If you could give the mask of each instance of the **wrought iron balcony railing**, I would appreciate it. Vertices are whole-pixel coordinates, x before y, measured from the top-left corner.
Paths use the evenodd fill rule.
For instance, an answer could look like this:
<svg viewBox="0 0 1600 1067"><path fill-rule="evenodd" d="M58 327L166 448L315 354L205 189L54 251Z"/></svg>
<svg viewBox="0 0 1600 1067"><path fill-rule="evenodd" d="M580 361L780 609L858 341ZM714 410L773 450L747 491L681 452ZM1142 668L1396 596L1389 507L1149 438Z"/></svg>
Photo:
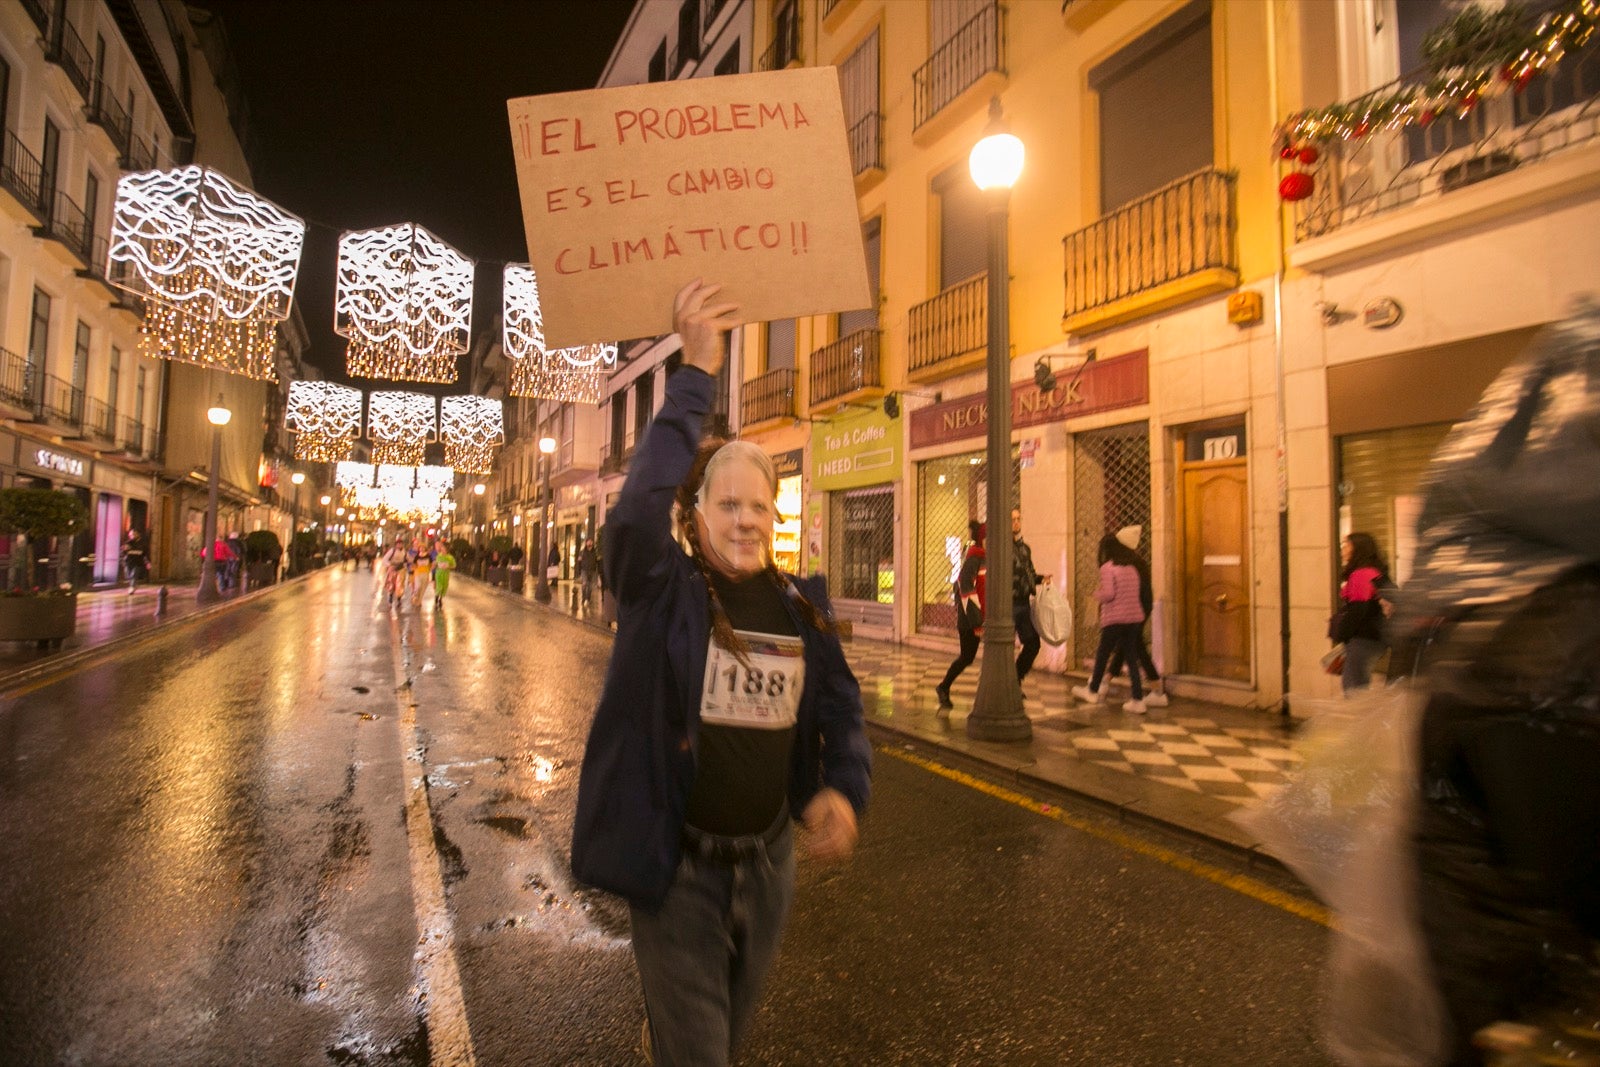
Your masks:
<svg viewBox="0 0 1600 1067"><path fill-rule="evenodd" d="M101 126L106 132L117 149L120 157L126 157L129 151L131 132L131 117L123 105L116 101L105 83L100 81L95 87L91 103L84 111L89 122Z"/></svg>
<svg viewBox="0 0 1600 1067"><path fill-rule="evenodd" d="M882 168L881 141L881 115L873 111L853 124L847 133L854 174L859 175L870 168Z"/></svg>
<svg viewBox="0 0 1600 1067"><path fill-rule="evenodd" d="M116 412L104 402L99 400L90 400L87 405L83 425L86 436L109 443L115 442Z"/></svg>
<svg viewBox="0 0 1600 1067"><path fill-rule="evenodd" d="M792 368L781 368L768 371L745 382L741 393L741 424L746 427L773 419L795 417L797 413L795 393L798 372Z"/></svg>
<svg viewBox="0 0 1600 1067"><path fill-rule="evenodd" d="M1002 10L998 2L991 2L970 19L913 74L913 110L914 128L921 127L959 96L961 92L990 72L1004 72L1004 51Z"/></svg>
<svg viewBox="0 0 1600 1067"><path fill-rule="evenodd" d="M38 369L23 356L0 348L0 402L19 408L33 409L38 393Z"/></svg>
<svg viewBox="0 0 1600 1067"><path fill-rule="evenodd" d="M133 134L129 140L129 147L123 161L125 169L136 171L141 171L154 169L156 165L155 149L152 144Z"/></svg>
<svg viewBox="0 0 1600 1067"><path fill-rule="evenodd" d="M47 61L59 65L87 104L91 98L91 65L90 54L81 37L69 21L63 19L55 25L45 56Z"/></svg>
<svg viewBox="0 0 1600 1067"><path fill-rule="evenodd" d="M1065 265L1065 318L1213 268L1238 270L1235 199L1237 175L1209 168L1185 176L1110 213L1093 224L1063 238Z"/></svg>
<svg viewBox="0 0 1600 1067"><path fill-rule="evenodd" d="M82 208L65 192L57 191L49 204L41 230L43 236L57 241L66 247L88 267L93 254L93 237L88 220Z"/></svg>
<svg viewBox="0 0 1600 1067"><path fill-rule="evenodd" d="M22 7L32 20L42 36L48 38L50 22L50 10L42 0L21 0Z"/></svg>
<svg viewBox="0 0 1600 1067"><path fill-rule="evenodd" d="M48 374L43 376L37 407L38 413L47 420L73 431L81 429L83 423L85 399L83 389L66 380Z"/></svg>
<svg viewBox="0 0 1600 1067"><path fill-rule="evenodd" d="M42 168L40 161L18 138L14 132L7 130L5 134L3 155L0 155L0 184L39 219L43 219L40 191Z"/></svg>
<svg viewBox="0 0 1600 1067"><path fill-rule="evenodd" d="M1464 117L1445 114L1428 124L1374 132L1367 136L1320 145L1322 161L1315 174L1316 187L1311 197L1296 204L1296 238L1304 240L1331 232L1340 227L1436 197L1600 139L1600 35L1593 35L1582 48L1573 50L1518 91L1480 100ZM1419 72L1375 90L1368 96L1380 101L1412 84L1429 80L1429 72Z"/></svg>
<svg viewBox="0 0 1600 1067"><path fill-rule="evenodd" d="M144 425L137 418L125 417L121 420L117 443L122 452L133 457L139 457L146 454L146 433Z"/></svg>
<svg viewBox="0 0 1600 1067"><path fill-rule="evenodd" d="M931 369L948 362L953 363L985 349L987 342L987 271L952 286L933 298L912 307L908 315L909 337L908 371L914 372Z"/></svg>
<svg viewBox="0 0 1600 1067"><path fill-rule="evenodd" d="M761 71L781 70L800 58L800 41L798 7L792 2L775 24L773 41L758 60L757 69Z"/></svg>
<svg viewBox="0 0 1600 1067"><path fill-rule="evenodd" d="M881 332L874 327L855 331L813 352L810 358L810 403L814 407L867 388L882 388Z"/></svg>

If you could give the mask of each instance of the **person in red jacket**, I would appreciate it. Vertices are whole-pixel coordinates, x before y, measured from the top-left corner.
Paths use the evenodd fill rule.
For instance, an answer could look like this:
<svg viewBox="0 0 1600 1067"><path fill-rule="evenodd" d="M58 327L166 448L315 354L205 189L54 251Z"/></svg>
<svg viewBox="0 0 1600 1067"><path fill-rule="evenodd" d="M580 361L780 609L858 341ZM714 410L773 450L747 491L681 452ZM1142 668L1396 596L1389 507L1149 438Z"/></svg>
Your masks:
<svg viewBox="0 0 1600 1067"><path fill-rule="evenodd" d="M966 552L956 585L956 599L959 654L952 662L943 680L936 688L939 716L945 716L953 707L950 694L951 685L974 660L978 650L986 599L986 575L985 524L975 520L969 520L970 544Z"/></svg>

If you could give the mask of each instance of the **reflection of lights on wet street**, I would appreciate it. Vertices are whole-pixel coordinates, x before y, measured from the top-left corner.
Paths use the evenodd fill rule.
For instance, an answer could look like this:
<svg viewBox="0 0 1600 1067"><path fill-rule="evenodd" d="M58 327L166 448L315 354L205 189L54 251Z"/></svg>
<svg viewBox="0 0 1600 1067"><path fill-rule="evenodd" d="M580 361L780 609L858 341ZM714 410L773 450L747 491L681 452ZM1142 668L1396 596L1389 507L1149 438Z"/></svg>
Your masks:
<svg viewBox="0 0 1600 1067"><path fill-rule="evenodd" d="M550 760L541 756L532 756L531 760L535 781L543 783L551 781L553 777L554 763Z"/></svg>

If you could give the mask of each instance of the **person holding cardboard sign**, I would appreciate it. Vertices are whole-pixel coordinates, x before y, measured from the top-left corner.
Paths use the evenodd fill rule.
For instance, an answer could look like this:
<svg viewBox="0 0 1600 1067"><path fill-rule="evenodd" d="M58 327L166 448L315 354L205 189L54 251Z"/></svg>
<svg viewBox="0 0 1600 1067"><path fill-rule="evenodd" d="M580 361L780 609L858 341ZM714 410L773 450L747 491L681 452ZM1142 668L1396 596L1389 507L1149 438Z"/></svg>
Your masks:
<svg viewBox="0 0 1600 1067"><path fill-rule="evenodd" d="M618 603L618 633L581 771L572 850L572 871L579 880L629 900L634 952L646 1003L645 1054L656 1064L727 1064L747 1028L778 946L794 892L793 819L798 813L810 857L823 860L849 857L870 792L870 759L858 684L847 664L830 617L825 581L783 575L771 562L777 484L771 458L750 442L700 442L701 427L738 307L712 301L720 288L696 281L677 292L673 323L683 342L683 367L668 378L665 401L642 441L617 505L608 513L602 569ZM674 516L689 552L674 539Z"/></svg>

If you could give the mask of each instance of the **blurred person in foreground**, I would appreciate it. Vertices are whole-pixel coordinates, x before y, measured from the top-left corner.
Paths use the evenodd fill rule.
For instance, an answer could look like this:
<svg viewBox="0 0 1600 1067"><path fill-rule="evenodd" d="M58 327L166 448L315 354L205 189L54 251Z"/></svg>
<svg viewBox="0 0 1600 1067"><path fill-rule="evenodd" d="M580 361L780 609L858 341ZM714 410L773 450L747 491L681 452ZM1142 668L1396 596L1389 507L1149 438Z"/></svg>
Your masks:
<svg viewBox="0 0 1600 1067"><path fill-rule="evenodd" d="M674 300L674 327L682 339L683 366L667 379L666 398L638 450L616 508L609 509L602 566L619 603L617 637L582 765L572 851L573 874L581 881L627 898L646 1011L642 1039L646 1060L660 1064L726 1064L749 1026L793 899L795 863L791 823L799 817L810 857L825 860L850 856L869 794L870 757L859 690L835 633L823 578L795 579L770 562L777 489L771 458L749 442L700 441L702 425L738 308L714 299L720 287L695 281L683 288ZM687 552L673 536L675 516Z"/></svg>
<svg viewBox="0 0 1600 1067"><path fill-rule="evenodd" d="M1396 602L1397 667L1413 664L1425 698L1420 737L1421 797L1413 840L1420 873L1419 910L1426 949L1448 1017L1447 1054L1451 1066L1482 1063L1473 1037L1496 1020L1540 1019L1548 1011L1583 1004L1585 1025L1593 1026L1600 1003L1596 950L1600 942L1600 311L1593 304L1547 334L1532 352L1506 369L1445 441L1426 474L1414 576Z"/></svg>

